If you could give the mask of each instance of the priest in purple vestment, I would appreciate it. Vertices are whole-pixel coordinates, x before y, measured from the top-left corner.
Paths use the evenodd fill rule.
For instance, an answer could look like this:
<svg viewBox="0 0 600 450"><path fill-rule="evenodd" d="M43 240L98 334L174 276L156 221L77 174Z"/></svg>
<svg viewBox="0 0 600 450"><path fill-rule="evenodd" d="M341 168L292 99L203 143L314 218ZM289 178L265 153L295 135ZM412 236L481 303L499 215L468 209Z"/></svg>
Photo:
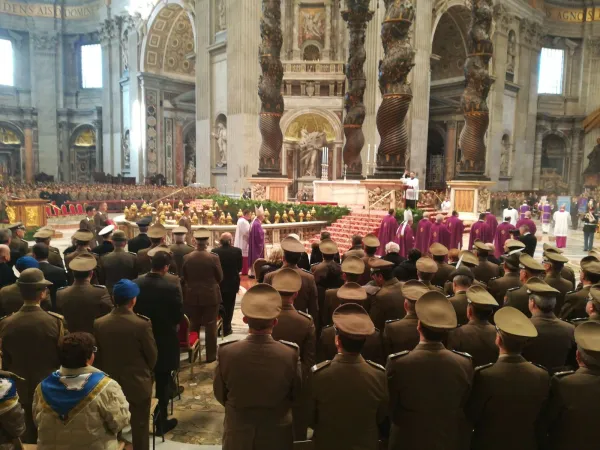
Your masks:
<svg viewBox="0 0 600 450"><path fill-rule="evenodd" d="M434 243L439 243L443 245L447 248L450 244L451 236L449 229L443 221L444 217L441 213L436 216L436 222L432 225L431 229L430 238L430 246Z"/></svg>
<svg viewBox="0 0 600 450"><path fill-rule="evenodd" d="M541 216L542 228L543 234L548 234L550 230L550 226L552 219L552 209L551 205L547 201L543 201L541 205Z"/></svg>
<svg viewBox="0 0 600 450"><path fill-rule="evenodd" d="M488 225L490 229L490 236L493 237L495 236L496 230L498 226L498 222L494 214L491 213L490 209L486 209L486 222Z"/></svg>
<svg viewBox="0 0 600 450"><path fill-rule="evenodd" d="M388 213L383 219L380 225L378 237L380 242L380 246L376 253L379 256L383 256L386 254L385 247L388 243L393 241L397 243L396 239L396 235L398 228L398 223L395 217L395 209L389 209Z"/></svg>
<svg viewBox="0 0 600 450"><path fill-rule="evenodd" d="M490 234L490 229L486 222L486 213L481 213L479 216L479 220L471 226L468 251L469 250L470 252L473 248L474 241L478 239L485 243L492 242L492 237Z"/></svg>
<svg viewBox="0 0 600 450"><path fill-rule="evenodd" d="M251 225L248 242L249 247L248 250L248 262L252 275L256 276L253 269L254 263L257 259L265 257L265 248L264 231L262 227L262 222L264 219L264 210L261 204L260 208L256 208L256 217Z"/></svg>
<svg viewBox="0 0 600 450"><path fill-rule="evenodd" d="M531 211L527 211L524 218L520 219L517 223L516 227L518 230L521 226L526 225L528 226L531 234L535 236L537 231L537 227L535 223L532 219L532 215Z"/></svg>
<svg viewBox="0 0 600 450"><path fill-rule="evenodd" d="M397 230L396 241L399 245L399 253L401 257L407 258L409 252L413 249L415 244L414 233L412 228L413 222L413 218L412 213L408 208L404 213L404 220Z"/></svg>
<svg viewBox="0 0 600 450"><path fill-rule="evenodd" d="M450 233L450 242L448 246L447 246L450 250L455 248L460 250L462 248L464 228L464 224L462 220L459 219L457 211L453 211L452 216L448 218L446 222L448 229Z"/></svg>
<svg viewBox="0 0 600 450"><path fill-rule="evenodd" d="M526 200L524 200L522 205L519 207L520 219L524 219L525 217L525 213L530 211L530 207L529 206L526 202ZM517 227L518 229L518 226Z"/></svg>
<svg viewBox="0 0 600 450"><path fill-rule="evenodd" d="M505 217L503 222L497 227L494 240L495 250L495 257L498 258L504 254L504 245L507 240L511 238L510 230L514 230L515 228L511 223L511 217Z"/></svg>
<svg viewBox="0 0 600 450"><path fill-rule="evenodd" d="M423 218L419 221L416 232L416 238L415 247L423 254L428 253L431 231L433 224L430 220L430 213L425 211Z"/></svg>

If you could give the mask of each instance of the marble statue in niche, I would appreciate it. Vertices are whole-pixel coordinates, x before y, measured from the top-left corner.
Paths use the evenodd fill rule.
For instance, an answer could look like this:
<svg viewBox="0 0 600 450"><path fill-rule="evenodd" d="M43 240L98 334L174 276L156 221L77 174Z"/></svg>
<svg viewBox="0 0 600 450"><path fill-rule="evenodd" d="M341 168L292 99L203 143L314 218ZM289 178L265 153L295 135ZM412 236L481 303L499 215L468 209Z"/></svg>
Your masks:
<svg viewBox="0 0 600 450"><path fill-rule="evenodd" d="M217 0L218 23L218 30L216 31L222 31L226 29L227 27L226 6L225 2L227 1L225 0Z"/></svg>
<svg viewBox="0 0 600 450"><path fill-rule="evenodd" d="M124 168L127 169L130 167L130 131L126 130L124 135L122 139L122 145L121 143L122 148L123 162Z"/></svg>
<svg viewBox="0 0 600 450"><path fill-rule="evenodd" d="M507 65L506 72L513 74L515 73L516 59L517 50L516 49L516 36L515 32L511 30L509 33L508 37L507 60Z"/></svg>
<svg viewBox="0 0 600 450"><path fill-rule="evenodd" d="M217 167L227 167L227 128L225 122L217 121L216 131L212 132L211 134L216 141L217 145L219 160L216 164Z"/></svg>
<svg viewBox="0 0 600 450"><path fill-rule="evenodd" d="M327 145L327 137L325 132L320 131L308 132L305 127L300 131L301 137L299 143L298 143L300 151L300 177L317 177L318 161L317 157L323 147Z"/></svg>
<svg viewBox="0 0 600 450"><path fill-rule="evenodd" d="M196 149L196 140L195 133L190 133L185 141L185 151L186 162L184 176L184 184L188 185L196 181L196 159L195 155Z"/></svg>

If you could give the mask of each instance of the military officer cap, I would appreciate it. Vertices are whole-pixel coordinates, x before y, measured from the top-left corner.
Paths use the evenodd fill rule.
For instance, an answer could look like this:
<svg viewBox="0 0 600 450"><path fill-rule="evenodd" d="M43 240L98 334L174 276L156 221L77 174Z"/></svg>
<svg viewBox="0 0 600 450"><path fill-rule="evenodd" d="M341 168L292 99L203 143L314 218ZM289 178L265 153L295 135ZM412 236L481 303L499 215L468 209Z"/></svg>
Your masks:
<svg viewBox="0 0 600 450"><path fill-rule="evenodd" d="M590 250L588 254L589 257L592 257L600 261L600 252L599 252L595 250Z"/></svg>
<svg viewBox="0 0 600 450"><path fill-rule="evenodd" d="M371 269L371 272L375 273L381 270L386 269L393 267L393 263L382 259L373 257L368 260L368 264L370 269Z"/></svg>
<svg viewBox="0 0 600 450"><path fill-rule="evenodd" d="M417 271L424 273L431 273L435 274L438 270L438 267L436 263L431 258L425 257L423 257L418 260L417 259L416 265Z"/></svg>
<svg viewBox="0 0 600 450"><path fill-rule="evenodd" d="M94 234L88 230L84 230L80 229L74 233L73 238L77 241L86 243L94 239Z"/></svg>
<svg viewBox="0 0 600 450"><path fill-rule="evenodd" d="M565 263L569 262L569 259L561 254L551 251L546 250L548 251L545 251L543 257L543 261L549 263Z"/></svg>
<svg viewBox="0 0 600 450"><path fill-rule="evenodd" d="M367 299L367 293L365 289L357 283L350 282L343 285L337 292L337 298L341 300L350 301L363 301Z"/></svg>
<svg viewBox="0 0 600 450"><path fill-rule="evenodd" d="M465 276L470 277L473 281L474 279L474 275L472 271L467 267L461 265L460 267L454 270L450 273L449 280L453 280L456 276Z"/></svg>
<svg viewBox="0 0 600 450"><path fill-rule="evenodd" d="M456 328L457 324L457 318L455 310L451 303L445 295L438 291L429 291L420 297L416 302L415 309L417 315L422 325L433 330L442 331Z"/></svg>
<svg viewBox="0 0 600 450"><path fill-rule="evenodd" d="M588 300L592 302L596 308L600 308L600 286L592 286L589 292L588 299Z"/></svg>
<svg viewBox="0 0 600 450"><path fill-rule="evenodd" d="M520 254L520 252L518 253L514 253L510 252L510 253L501 256L501 260L506 264L512 268L514 269L518 269L520 264L519 258Z"/></svg>
<svg viewBox="0 0 600 450"><path fill-rule="evenodd" d="M113 286L113 296L122 298L127 299L132 299L138 296L140 292L140 289L138 285L132 281L127 279L122 279Z"/></svg>
<svg viewBox="0 0 600 450"><path fill-rule="evenodd" d="M488 252L493 252L495 251L495 247L493 243L486 243L487 248Z"/></svg>
<svg viewBox="0 0 600 450"><path fill-rule="evenodd" d="M375 248L380 246L380 242L378 238L378 237L373 234L368 234L363 238L363 242L366 247L370 247Z"/></svg>
<svg viewBox="0 0 600 450"><path fill-rule="evenodd" d="M16 223L8 225L8 229L13 230L20 229L24 230L25 228L25 227L22 222L16 222Z"/></svg>
<svg viewBox="0 0 600 450"><path fill-rule="evenodd" d="M81 272L87 272L92 270L97 267L97 259L91 254L85 253L77 256L69 262L69 267L72 271Z"/></svg>
<svg viewBox="0 0 600 450"><path fill-rule="evenodd" d="M152 219L151 217L144 217L137 222L135 223L139 226L137 227L146 227L150 226Z"/></svg>
<svg viewBox="0 0 600 450"><path fill-rule="evenodd" d="M341 268L343 273L361 275L365 272L365 264L362 259L355 256L348 256L343 260Z"/></svg>
<svg viewBox="0 0 600 450"><path fill-rule="evenodd" d="M298 234L294 233L290 233L286 236L289 237L293 238L295 239L299 241L300 241L300 238Z"/></svg>
<svg viewBox="0 0 600 450"><path fill-rule="evenodd" d="M466 292L467 300L471 303L478 306L499 306L497 302L491 294L482 286L478 285L474 285L469 288Z"/></svg>
<svg viewBox="0 0 600 450"><path fill-rule="evenodd" d="M502 332L513 336L525 338L535 338L538 334L537 330L529 318L519 310L510 306L506 306L498 310L494 315L494 319L497 329Z"/></svg>
<svg viewBox="0 0 600 450"><path fill-rule="evenodd" d="M558 290L549 285L544 281L537 277L532 277L524 284L530 294L553 296L560 293Z"/></svg>
<svg viewBox="0 0 600 450"><path fill-rule="evenodd" d="M338 253L338 249L337 244L333 241L329 239L324 240L319 243L319 248L322 254L330 255L334 255Z"/></svg>
<svg viewBox="0 0 600 450"><path fill-rule="evenodd" d="M23 287L44 288L52 285L53 283L45 279L43 273L40 269L36 268L29 268L20 273L20 275L16 282L19 287Z"/></svg>
<svg viewBox="0 0 600 450"><path fill-rule="evenodd" d="M448 248L442 244L438 243L433 243L429 248L429 252L434 256L446 256L449 252Z"/></svg>
<svg viewBox="0 0 600 450"><path fill-rule="evenodd" d="M46 239L50 238L54 235L54 231L49 229L41 228L33 235L34 239ZM75 239L80 240L75 237L75 236L80 230L74 234ZM89 240L93 239L93 233L91 238Z"/></svg>
<svg viewBox="0 0 600 450"><path fill-rule="evenodd" d="M334 326L339 333L351 339L362 340L375 333L375 327L370 317L363 307L354 303L349 303L339 306L333 313L332 318Z"/></svg>
<svg viewBox="0 0 600 450"><path fill-rule="evenodd" d="M543 246L543 251L546 252L551 252L558 253L562 254L563 252L564 251L548 243L544 243Z"/></svg>
<svg viewBox="0 0 600 450"><path fill-rule="evenodd" d="M577 344L580 348L587 352L591 352L595 353L595 359L600 360L600 324L593 321L589 321L583 323L576 328L574 336Z"/></svg>
<svg viewBox="0 0 600 450"><path fill-rule="evenodd" d="M278 271L277 271L272 281L272 285L278 292L282 293L291 294L295 293L299 291L302 285L302 279L300 275L294 270L289 268L284 268Z"/></svg>
<svg viewBox="0 0 600 450"><path fill-rule="evenodd" d="M160 239L166 236L167 232L166 228L162 225L160 224L156 224L152 226L149 229L147 234L149 238L156 239Z"/></svg>
<svg viewBox="0 0 600 450"><path fill-rule="evenodd" d="M479 264L479 260L471 251L465 250L460 253L460 261L464 264L466 264L470 266L478 266Z"/></svg>
<svg viewBox="0 0 600 450"><path fill-rule="evenodd" d="M600 262L593 260L589 261L589 260L585 262L582 259L581 265L581 269L585 272L593 274L600 275Z"/></svg>
<svg viewBox="0 0 600 450"><path fill-rule="evenodd" d="M115 230L112 236L112 240L115 241L119 242L123 242L127 241L127 238L125 232L121 230Z"/></svg>
<svg viewBox="0 0 600 450"><path fill-rule="evenodd" d="M251 319L271 320L276 318L280 315L281 309L281 296L274 287L266 284L256 284L248 290L241 300L241 309L244 316Z"/></svg>
<svg viewBox="0 0 600 450"><path fill-rule="evenodd" d="M304 253L305 251L304 245L297 239L293 237L288 236L281 241L281 248L285 251L292 253Z"/></svg>
<svg viewBox="0 0 600 450"><path fill-rule="evenodd" d="M188 229L184 227L180 226L179 226L174 229L173 228L172 234L186 234L188 233Z"/></svg>
<svg viewBox="0 0 600 450"><path fill-rule="evenodd" d="M150 258L154 257L157 253L162 252L164 252L170 255L172 254L172 252L168 246L163 244L156 246L148 250L147 254Z"/></svg>
<svg viewBox="0 0 600 450"><path fill-rule="evenodd" d="M487 244L484 242L480 240L476 240L474 243L474 247L478 250L483 250L481 251L489 252L489 248Z"/></svg>
<svg viewBox="0 0 600 450"><path fill-rule="evenodd" d="M545 272L545 269L543 265L528 254L521 254L519 257L520 268L529 270L535 272Z"/></svg>
<svg viewBox="0 0 600 450"><path fill-rule="evenodd" d="M515 250L520 249L525 249L525 246L526 247L524 243L518 240L513 239L509 239L505 241L504 246L505 251Z"/></svg>
<svg viewBox="0 0 600 450"><path fill-rule="evenodd" d="M417 301L421 296L430 291L428 287L421 282L416 280L409 280L403 284L402 289L401 287L402 294L407 300L412 301Z"/></svg>
<svg viewBox="0 0 600 450"><path fill-rule="evenodd" d="M115 228L112 224L105 227L100 231L98 233L99 236L106 236L113 232Z"/></svg>
<svg viewBox="0 0 600 450"><path fill-rule="evenodd" d="M193 237L197 240L206 240L210 238L211 237L211 233L208 229L204 228L200 228L200 229L194 231L193 233Z"/></svg>

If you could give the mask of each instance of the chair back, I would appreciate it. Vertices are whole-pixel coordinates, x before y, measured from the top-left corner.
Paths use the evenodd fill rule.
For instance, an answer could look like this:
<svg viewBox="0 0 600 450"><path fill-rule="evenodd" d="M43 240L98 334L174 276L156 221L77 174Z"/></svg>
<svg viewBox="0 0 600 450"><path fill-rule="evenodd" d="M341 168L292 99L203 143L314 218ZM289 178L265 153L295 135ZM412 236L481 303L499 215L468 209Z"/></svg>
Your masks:
<svg viewBox="0 0 600 450"><path fill-rule="evenodd" d="M75 207L75 205L71 204L69 204L69 213L72 215L76 215L77 213Z"/></svg>
<svg viewBox="0 0 600 450"><path fill-rule="evenodd" d="M265 258L259 258L254 262L253 267L254 274L258 280L261 268L268 263Z"/></svg>
<svg viewBox="0 0 600 450"><path fill-rule="evenodd" d="M188 317L185 313L181 321L180 321L178 333L178 338L180 350L190 350L190 330L189 332L190 326L190 322Z"/></svg>
<svg viewBox="0 0 600 450"><path fill-rule="evenodd" d="M84 210L81 204L79 202L76 206L77 214L82 215L84 214Z"/></svg>
<svg viewBox="0 0 600 450"><path fill-rule="evenodd" d="M60 209L61 209L62 215L67 215L69 214L67 209L66 205L63 204Z"/></svg>
<svg viewBox="0 0 600 450"><path fill-rule="evenodd" d="M46 216L49 217L53 216L52 208L48 205L46 205L45 208Z"/></svg>

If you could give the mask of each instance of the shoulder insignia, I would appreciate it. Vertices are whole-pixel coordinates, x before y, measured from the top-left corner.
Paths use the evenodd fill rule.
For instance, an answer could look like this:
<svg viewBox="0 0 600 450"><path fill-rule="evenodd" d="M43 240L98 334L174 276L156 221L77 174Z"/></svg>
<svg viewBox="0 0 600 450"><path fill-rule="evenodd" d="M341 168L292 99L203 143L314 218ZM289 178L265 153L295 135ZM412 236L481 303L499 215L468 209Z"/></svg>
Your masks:
<svg viewBox="0 0 600 450"><path fill-rule="evenodd" d="M64 286L59 288L58 287L57 292L60 291L61 291L68 288L69 287L71 286Z"/></svg>
<svg viewBox="0 0 600 450"><path fill-rule="evenodd" d="M381 365L370 360L366 360L366 361L370 366L374 367L379 370L384 371L385 371L385 368Z"/></svg>
<svg viewBox="0 0 600 450"><path fill-rule="evenodd" d="M304 269L300 269L304 272L309 274L313 274L308 270Z"/></svg>
<svg viewBox="0 0 600 450"><path fill-rule="evenodd" d="M233 340L225 342L219 344L219 347L222 347L232 343L238 342L239 340L240 339L237 339Z"/></svg>
<svg viewBox="0 0 600 450"><path fill-rule="evenodd" d="M447 299L453 298L453 295L447 295L446 298L449 298Z"/></svg>
<svg viewBox="0 0 600 450"><path fill-rule="evenodd" d="M0 322L1 321L11 316L13 314L9 314L9 315L4 316L0 318Z"/></svg>
<svg viewBox="0 0 600 450"><path fill-rule="evenodd" d="M576 372L571 370L572 371L568 371L558 372L554 374L554 377L561 378L568 375L574 374Z"/></svg>
<svg viewBox="0 0 600 450"><path fill-rule="evenodd" d="M313 320L311 315L303 311L297 310L298 313L302 315L311 320Z"/></svg>
<svg viewBox="0 0 600 450"><path fill-rule="evenodd" d="M283 340L279 340L279 342L290 347L295 348L293 349L299 350L299 346L295 343L290 341Z"/></svg>
<svg viewBox="0 0 600 450"><path fill-rule="evenodd" d="M312 365L311 372L314 373L315 373L328 366L332 363L331 362L330 360L327 360L320 363L313 366Z"/></svg>
<svg viewBox="0 0 600 450"><path fill-rule="evenodd" d="M150 321L151 319L146 316L139 314L136 313L136 316L141 317L139 318L143 319L147 321Z"/></svg>
<svg viewBox="0 0 600 450"><path fill-rule="evenodd" d="M583 323L589 320L589 318L585 317L581 318L577 318L570 320L570 324L571 322L572 324L579 323L577 324Z"/></svg>
<svg viewBox="0 0 600 450"><path fill-rule="evenodd" d="M443 286L435 285L434 286L434 287L442 290L443 292L444 288Z"/></svg>
<svg viewBox="0 0 600 450"><path fill-rule="evenodd" d="M509 288L508 287L507 292L517 291L516 290L520 289L521 286L516 287Z"/></svg>
<svg viewBox="0 0 600 450"><path fill-rule="evenodd" d="M126 252L128 253L137 257L137 254L133 252Z"/></svg>
<svg viewBox="0 0 600 450"><path fill-rule="evenodd" d="M196 248L188 244L186 244L184 245L190 248L194 249Z"/></svg>
<svg viewBox="0 0 600 450"><path fill-rule="evenodd" d="M489 280L489 282L503 278L499 276L495 277L494 277Z"/></svg>
<svg viewBox="0 0 600 450"><path fill-rule="evenodd" d="M529 361L532 362L530 363L537 367L544 370L544 371L548 372L548 369L544 366L540 364Z"/></svg>
<svg viewBox="0 0 600 450"><path fill-rule="evenodd" d="M402 320L400 319L393 319L389 320L385 320L387 321L385 323L387 324L396 322Z"/></svg>
<svg viewBox="0 0 600 450"><path fill-rule="evenodd" d="M97 284L93 284L92 286L96 288L105 289L106 289L106 286Z"/></svg>
<svg viewBox="0 0 600 450"><path fill-rule="evenodd" d="M494 365L494 363L490 363L486 364L479 366L475 368L475 371L478 372L485 369L490 367Z"/></svg>
<svg viewBox="0 0 600 450"><path fill-rule="evenodd" d="M579 291L575 290L570 290L572 291L568 291L565 295L575 294Z"/></svg>
<svg viewBox="0 0 600 450"><path fill-rule="evenodd" d="M54 247L49 247L49 250L57 254L61 254L60 253L58 249Z"/></svg>
<svg viewBox="0 0 600 450"><path fill-rule="evenodd" d="M46 311L48 314L61 320L62 321L64 321L64 316L54 312L48 311Z"/></svg>
<svg viewBox="0 0 600 450"><path fill-rule="evenodd" d="M398 353L390 354L388 357L388 361L396 359L400 357L408 355L411 352L409 351L403 351Z"/></svg>
<svg viewBox="0 0 600 450"><path fill-rule="evenodd" d="M315 263L311 264L311 268L312 267L319 265L321 263Z"/></svg>
<svg viewBox="0 0 600 450"><path fill-rule="evenodd" d="M457 350L450 350L454 353L470 359L472 359L472 357L469 353L456 351Z"/></svg>
<svg viewBox="0 0 600 450"><path fill-rule="evenodd" d="M323 330L329 328L330 328L334 325L327 325L325 326L324 326L320 329Z"/></svg>

